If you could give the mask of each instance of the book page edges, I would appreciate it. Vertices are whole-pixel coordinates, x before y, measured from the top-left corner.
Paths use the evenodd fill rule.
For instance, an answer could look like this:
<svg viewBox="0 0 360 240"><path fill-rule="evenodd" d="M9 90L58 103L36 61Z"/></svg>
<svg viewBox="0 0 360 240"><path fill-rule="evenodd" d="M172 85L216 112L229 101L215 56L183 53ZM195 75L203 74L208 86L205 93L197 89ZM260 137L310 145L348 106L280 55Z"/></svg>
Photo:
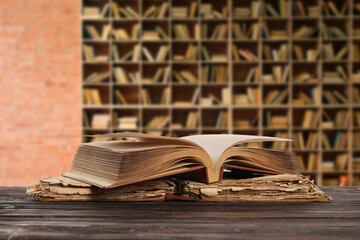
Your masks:
<svg viewBox="0 0 360 240"><path fill-rule="evenodd" d="M135 183L151 180L164 177L173 176L177 175L178 176L182 175L189 176L192 174L183 174L186 173L195 171L199 173L189 178L203 182L207 183L214 182L209 177L208 169L204 166L196 166L194 167L186 168L182 168L182 170L169 172L168 173L160 174L143 178L136 180L128 181L126 182L116 183L116 181L104 181L103 179L86 174L82 174L80 175L75 173L69 172L61 174L63 176L83 182L89 184L93 185L100 188L105 188L105 189L118 187Z"/></svg>

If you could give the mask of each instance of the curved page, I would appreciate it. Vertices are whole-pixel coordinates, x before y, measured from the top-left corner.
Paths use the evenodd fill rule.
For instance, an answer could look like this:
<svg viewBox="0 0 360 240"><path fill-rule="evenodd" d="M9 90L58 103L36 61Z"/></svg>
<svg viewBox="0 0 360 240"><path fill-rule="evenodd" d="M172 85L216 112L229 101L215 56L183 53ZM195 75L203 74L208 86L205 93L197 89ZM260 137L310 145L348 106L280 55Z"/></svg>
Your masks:
<svg viewBox="0 0 360 240"><path fill-rule="evenodd" d="M235 144L239 144L253 142L277 141L291 141L293 140L283 138L271 137L260 136L248 135L243 135L221 134L210 134L208 135L196 135L181 137L181 139L185 139L193 142L202 147L210 156L213 162L214 166L215 166L222 153L227 149Z"/></svg>

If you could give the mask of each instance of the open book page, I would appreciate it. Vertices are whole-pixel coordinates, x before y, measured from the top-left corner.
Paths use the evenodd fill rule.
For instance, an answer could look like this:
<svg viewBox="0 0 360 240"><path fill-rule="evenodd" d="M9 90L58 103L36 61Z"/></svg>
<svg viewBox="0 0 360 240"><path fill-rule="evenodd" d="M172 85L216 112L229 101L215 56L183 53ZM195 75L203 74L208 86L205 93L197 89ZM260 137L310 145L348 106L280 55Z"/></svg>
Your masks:
<svg viewBox="0 0 360 240"><path fill-rule="evenodd" d="M211 158L213 162L214 166L216 166L216 164L223 152L234 145L239 144L253 142L277 141L292 141L292 140L281 138L273 137L269 137L249 135L243 135L221 134L211 134L207 135L195 135L183 137L180 139L185 139L193 142L200 146L208 153Z"/></svg>
<svg viewBox="0 0 360 240"><path fill-rule="evenodd" d="M198 148L202 148L194 142L192 141L188 141L187 139L183 138L166 137L162 136L155 136L147 134L138 133L132 132L119 132L117 133L112 133L97 135L90 135L90 137L95 137L99 136L109 138L122 138L131 139L135 141L136 142L149 143L153 145L155 144L164 145L188 145L193 146ZM105 143L108 144L109 142Z"/></svg>

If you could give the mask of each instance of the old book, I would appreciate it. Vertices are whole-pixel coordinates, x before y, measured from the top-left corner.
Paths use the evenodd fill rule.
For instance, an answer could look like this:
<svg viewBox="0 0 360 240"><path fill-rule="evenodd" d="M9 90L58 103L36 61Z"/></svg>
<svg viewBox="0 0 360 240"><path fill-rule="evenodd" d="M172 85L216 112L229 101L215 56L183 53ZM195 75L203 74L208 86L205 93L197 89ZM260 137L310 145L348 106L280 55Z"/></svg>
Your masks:
<svg viewBox="0 0 360 240"><path fill-rule="evenodd" d="M91 121L91 128L96 129L105 129L109 127L110 119L110 115L108 114L94 114Z"/></svg>
<svg viewBox="0 0 360 240"><path fill-rule="evenodd" d="M312 201L329 202L332 198L319 189L310 178L302 175L285 174L272 176L264 176L247 179L232 179L209 185L200 183L193 181L174 178L165 178L138 183L111 189L104 189L98 188L86 183L61 176L41 179L38 184L29 187L25 192L36 200L45 202L50 201L175 201L231 201L254 202L314 202Z"/></svg>
<svg viewBox="0 0 360 240"><path fill-rule="evenodd" d="M197 135L179 138L150 136L146 134L124 132L101 135L101 137L110 137L132 139L137 142L118 141L91 143L84 143L80 145L73 161L71 169L64 176L89 183L102 188L109 188L182 173L187 175L191 178L202 182L211 183L221 181L224 168L244 169L249 171L276 174L297 172L294 154L291 152L258 148L244 148L235 146L242 143L270 141L291 141L287 139L257 136L239 135ZM146 128L162 128L168 124L169 116L158 116L161 117L151 121L147 124ZM223 113L224 117L217 122L217 127L224 127L227 122L227 116Z"/></svg>

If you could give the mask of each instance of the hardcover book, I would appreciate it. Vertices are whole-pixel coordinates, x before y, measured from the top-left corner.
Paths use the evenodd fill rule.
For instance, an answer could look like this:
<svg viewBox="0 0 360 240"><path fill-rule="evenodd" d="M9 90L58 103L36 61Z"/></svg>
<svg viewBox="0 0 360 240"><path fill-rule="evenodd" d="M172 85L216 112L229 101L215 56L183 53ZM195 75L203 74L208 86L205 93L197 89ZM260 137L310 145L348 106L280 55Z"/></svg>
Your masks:
<svg viewBox="0 0 360 240"><path fill-rule="evenodd" d="M101 135L101 137L118 138L122 140L86 143L80 145L74 158L70 171L62 175L80 181L102 188L111 188L168 176L180 177L206 183L214 183L222 180L224 169L240 169L248 171L272 174L297 173L296 159L294 153L286 151L259 148L241 147L240 144L270 141L292 141L283 138L243 135L224 135L220 134L206 135L196 135L179 138L156 136L138 133L124 132Z"/></svg>

